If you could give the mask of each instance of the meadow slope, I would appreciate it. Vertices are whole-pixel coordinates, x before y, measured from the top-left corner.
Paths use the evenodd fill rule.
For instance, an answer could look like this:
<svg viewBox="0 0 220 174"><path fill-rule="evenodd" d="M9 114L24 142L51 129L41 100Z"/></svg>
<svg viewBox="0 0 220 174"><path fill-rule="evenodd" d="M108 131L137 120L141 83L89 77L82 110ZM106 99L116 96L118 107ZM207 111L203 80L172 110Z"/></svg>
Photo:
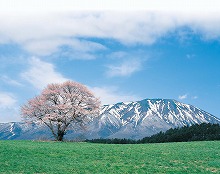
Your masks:
<svg viewBox="0 0 220 174"><path fill-rule="evenodd" d="M97 144L87 143L55 142L20 141L0 141L0 173L79 173L148 173L220 173L220 141L200 142L165 143L163 144L127 144L123 145L117 144Z"/></svg>

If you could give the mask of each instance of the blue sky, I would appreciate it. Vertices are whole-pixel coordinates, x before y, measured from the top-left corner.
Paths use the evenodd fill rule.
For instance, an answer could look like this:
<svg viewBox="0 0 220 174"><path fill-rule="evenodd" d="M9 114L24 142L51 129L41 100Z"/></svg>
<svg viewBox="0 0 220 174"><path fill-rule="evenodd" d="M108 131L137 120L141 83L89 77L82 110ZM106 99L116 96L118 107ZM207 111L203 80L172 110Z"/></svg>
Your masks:
<svg viewBox="0 0 220 174"><path fill-rule="evenodd" d="M73 80L87 85L101 100L103 104L110 104L123 101L134 101L149 98L162 98L173 99L196 106L220 118L220 12L218 1L194 1L194 3L180 3L180 1L160 1L154 2L138 1L135 6L131 1L116 1L111 4L103 4L96 0L93 6L88 6L88 2L84 0L80 3L72 4L72 1L66 1L65 5L59 1L53 1L53 7L48 1L48 4L35 4L33 0L29 1L24 0L16 5L3 2L0 11L0 122L17 121L21 120L19 113L20 107L29 99L39 94L48 83L59 83L68 80Z"/></svg>

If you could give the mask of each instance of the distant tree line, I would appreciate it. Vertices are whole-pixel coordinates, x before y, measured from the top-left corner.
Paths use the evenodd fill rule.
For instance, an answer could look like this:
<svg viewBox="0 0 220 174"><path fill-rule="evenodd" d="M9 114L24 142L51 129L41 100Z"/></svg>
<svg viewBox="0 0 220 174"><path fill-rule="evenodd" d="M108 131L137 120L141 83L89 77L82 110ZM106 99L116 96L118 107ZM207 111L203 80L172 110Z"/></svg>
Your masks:
<svg viewBox="0 0 220 174"><path fill-rule="evenodd" d="M219 124L203 123L201 124L197 124L190 126L186 126L179 128L172 128L168 130L165 132L160 132L157 134L153 135L150 137L146 137L141 140L137 141L140 143L154 143L173 142L178 142L197 141L201 141L216 140L220 140L220 126Z"/></svg>
<svg viewBox="0 0 220 174"><path fill-rule="evenodd" d="M145 137L145 138L139 140L123 139L117 139L119 138L111 139L101 139L85 140L88 142L96 143L117 144L134 144L153 143L157 143L174 142L178 142L199 141L205 141L216 140L220 140L220 125L218 124L204 123L200 124L196 124L191 126L186 126L178 128L172 128L166 131L167 132L162 132L162 131L156 134L149 137Z"/></svg>
<svg viewBox="0 0 220 174"><path fill-rule="evenodd" d="M86 142L98 143L109 144L137 144L137 141L136 140L128 139L124 139L126 138L122 139L117 138L111 139L101 139L103 138L99 139L86 140Z"/></svg>

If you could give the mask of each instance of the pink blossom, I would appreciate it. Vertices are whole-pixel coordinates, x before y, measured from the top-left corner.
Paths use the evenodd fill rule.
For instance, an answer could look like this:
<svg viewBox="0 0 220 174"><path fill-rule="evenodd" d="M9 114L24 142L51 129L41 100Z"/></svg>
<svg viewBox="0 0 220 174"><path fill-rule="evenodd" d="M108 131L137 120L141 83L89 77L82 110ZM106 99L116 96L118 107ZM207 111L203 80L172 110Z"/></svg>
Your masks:
<svg viewBox="0 0 220 174"><path fill-rule="evenodd" d="M91 117L97 116L99 114L100 100L94 96L92 92L88 90L85 86L79 83L71 81L68 81L62 84L50 84L43 90L41 94L28 101L28 103L21 107L21 114L24 119L29 122L31 121L34 122L39 123L39 122L43 123L49 127L52 133L57 140L62 141L68 127L71 123L78 122L84 122L88 116Z"/></svg>

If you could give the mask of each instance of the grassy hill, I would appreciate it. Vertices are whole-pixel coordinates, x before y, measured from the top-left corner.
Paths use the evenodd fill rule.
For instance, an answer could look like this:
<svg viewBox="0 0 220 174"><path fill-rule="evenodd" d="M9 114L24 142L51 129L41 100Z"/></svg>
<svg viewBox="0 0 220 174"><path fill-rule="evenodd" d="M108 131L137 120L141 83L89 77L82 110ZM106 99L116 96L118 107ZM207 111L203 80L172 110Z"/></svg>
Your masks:
<svg viewBox="0 0 220 174"><path fill-rule="evenodd" d="M60 142L12 141L0 141L0 173L79 173L159 173L220 173L220 141L200 142L149 144L127 144L123 145L119 144L103 144Z"/></svg>

